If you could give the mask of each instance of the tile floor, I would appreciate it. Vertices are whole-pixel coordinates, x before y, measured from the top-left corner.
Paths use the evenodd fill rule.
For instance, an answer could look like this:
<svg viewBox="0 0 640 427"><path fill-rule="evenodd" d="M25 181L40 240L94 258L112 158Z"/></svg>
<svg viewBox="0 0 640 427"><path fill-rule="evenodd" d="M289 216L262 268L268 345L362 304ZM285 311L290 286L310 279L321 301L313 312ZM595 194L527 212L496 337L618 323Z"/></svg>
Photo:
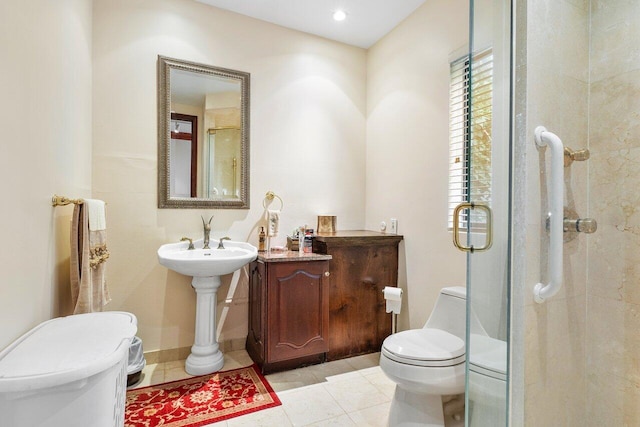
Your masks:
<svg viewBox="0 0 640 427"><path fill-rule="evenodd" d="M361 356L331 362L265 376L281 400L282 405L209 425L208 427L257 426L362 426L383 427L387 425L390 403L396 385L388 379L378 366L379 353ZM174 361L146 366L140 382L133 387L137 388L190 377L184 370L184 361ZM223 370L228 370L248 366L253 363L245 350L226 352ZM454 425L448 422L447 426Z"/></svg>

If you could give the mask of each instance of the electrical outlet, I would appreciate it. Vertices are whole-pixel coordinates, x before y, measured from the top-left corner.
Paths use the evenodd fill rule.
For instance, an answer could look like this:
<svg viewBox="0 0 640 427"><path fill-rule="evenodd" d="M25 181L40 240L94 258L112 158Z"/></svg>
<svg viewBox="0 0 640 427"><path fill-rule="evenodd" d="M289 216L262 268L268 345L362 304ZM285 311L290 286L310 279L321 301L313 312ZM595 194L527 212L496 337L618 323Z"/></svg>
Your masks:
<svg viewBox="0 0 640 427"><path fill-rule="evenodd" d="M395 218L391 218L390 221L390 233L393 234L397 234L398 232L398 220Z"/></svg>

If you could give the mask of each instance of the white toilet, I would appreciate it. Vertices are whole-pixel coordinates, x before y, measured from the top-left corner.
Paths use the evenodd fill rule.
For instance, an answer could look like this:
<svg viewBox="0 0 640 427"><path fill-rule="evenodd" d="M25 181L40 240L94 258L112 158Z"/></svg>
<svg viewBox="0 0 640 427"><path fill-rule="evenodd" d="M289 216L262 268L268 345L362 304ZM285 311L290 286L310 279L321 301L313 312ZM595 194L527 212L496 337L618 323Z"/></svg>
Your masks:
<svg viewBox="0 0 640 427"><path fill-rule="evenodd" d="M380 366L384 373L397 384L391 406L389 417L389 426L412 426L443 427L444 423L442 396L460 394L465 391L465 342L466 316L466 289L462 287L448 287L441 290L431 315L422 329L408 330L391 335L384 340L381 351Z"/></svg>

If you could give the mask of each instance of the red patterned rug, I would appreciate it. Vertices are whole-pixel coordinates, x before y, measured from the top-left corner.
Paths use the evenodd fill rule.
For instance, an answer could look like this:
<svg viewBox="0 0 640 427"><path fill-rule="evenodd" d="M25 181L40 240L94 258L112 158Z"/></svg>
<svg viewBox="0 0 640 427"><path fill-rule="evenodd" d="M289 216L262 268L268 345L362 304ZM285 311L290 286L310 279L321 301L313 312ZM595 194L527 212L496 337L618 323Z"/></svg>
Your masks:
<svg viewBox="0 0 640 427"><path fill-rule="evenodd" d="M269 384L259 371L256 365L249 367L215 373L128 391L126 400L125 427L198 427L282 404Z"/></svg>

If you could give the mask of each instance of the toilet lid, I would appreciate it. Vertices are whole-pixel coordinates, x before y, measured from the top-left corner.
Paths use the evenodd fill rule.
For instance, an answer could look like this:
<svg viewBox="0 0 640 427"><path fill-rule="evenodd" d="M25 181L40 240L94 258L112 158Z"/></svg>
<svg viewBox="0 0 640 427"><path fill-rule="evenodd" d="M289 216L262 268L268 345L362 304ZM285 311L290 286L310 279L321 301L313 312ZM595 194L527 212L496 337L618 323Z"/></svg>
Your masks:
<svg viewBox="0 0 640 427"><path fill-rule="evenodd" d="M463 340L456 336L440 329L424 328L420 329L408 330L391 335L384 340L382 347L382 351L388 357L401 363L424 366L451 366L465 361L465 344Z"/></svg>
<svg viewBox="0 0 640 427"><path fill-rule="evenodd" d="M506 380L507 352L507 346L505 341L500 340L487 336L471 334L471 342L469 356L469 370L501 380Z"/></svg>

